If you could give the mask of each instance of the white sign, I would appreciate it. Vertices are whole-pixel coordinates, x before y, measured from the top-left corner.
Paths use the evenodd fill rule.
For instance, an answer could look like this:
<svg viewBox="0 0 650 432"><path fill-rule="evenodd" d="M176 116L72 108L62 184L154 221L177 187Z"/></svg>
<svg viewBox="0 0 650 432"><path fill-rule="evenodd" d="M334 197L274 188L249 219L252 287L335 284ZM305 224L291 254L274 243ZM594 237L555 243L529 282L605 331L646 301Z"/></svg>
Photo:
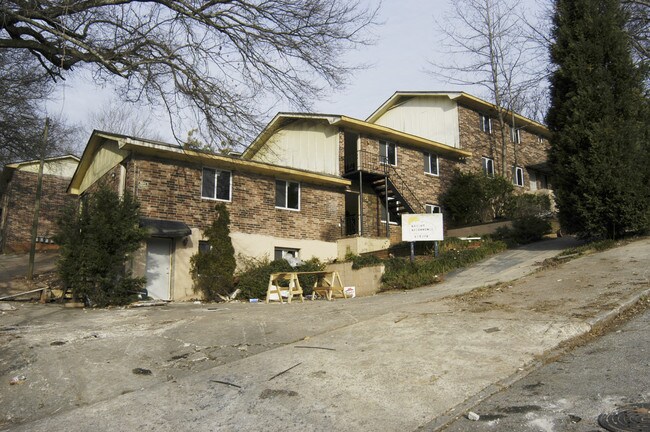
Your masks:
<svg viewBox="0 0 650 432"><path fill-rule="evenodd" d="M412 242L415 241L440 241L444 240L443 235L443 216L440 212L433 214L402 214L402 241Z"/></svg>

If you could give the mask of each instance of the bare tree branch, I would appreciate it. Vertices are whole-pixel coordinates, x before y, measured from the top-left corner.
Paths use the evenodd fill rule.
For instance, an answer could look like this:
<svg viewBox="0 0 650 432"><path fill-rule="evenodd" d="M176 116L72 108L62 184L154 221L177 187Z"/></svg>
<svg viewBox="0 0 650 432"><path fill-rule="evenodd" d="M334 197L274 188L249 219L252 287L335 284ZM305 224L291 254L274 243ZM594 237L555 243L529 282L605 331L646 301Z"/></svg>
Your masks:
<svg viewBox="0 0 650 432"><path fill-rule="evenodd" d="M282 99L301 109L308 109L312 101L323 95L326 89L344 84L352 67L340 63L343 52L369 42L364 31L374 23L376 10L362 7L359 0L160 0L154 1L140 0L52 0L46 1L6 0L0 3L0 50L17 50L33 53L51 76L64 76L76 67L89 67L98 83L109 81L119 84L119 94L126 100L161 104L169 110L170 118L178 120L188 108L197 116L201 128L207 129L215 142L232 146L257 131L264 108Z"/></svg>

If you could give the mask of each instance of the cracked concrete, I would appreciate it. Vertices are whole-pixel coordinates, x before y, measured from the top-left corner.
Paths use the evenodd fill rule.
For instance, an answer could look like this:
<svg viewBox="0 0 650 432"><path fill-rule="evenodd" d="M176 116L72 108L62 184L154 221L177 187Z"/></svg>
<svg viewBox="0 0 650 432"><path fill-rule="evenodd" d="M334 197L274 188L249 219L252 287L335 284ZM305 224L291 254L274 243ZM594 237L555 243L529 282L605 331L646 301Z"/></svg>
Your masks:
<svg viewBox="0 0 650 432"><path fill-rule="evenodd" d="M435 428L436 420L497 383L507 383L513 374L528 367L560 343L586 332L603 313L649 289L641 274L650 255L650 240L642 240L601 254L585 257L531 275L545 257L555 255L566 243L547 243L487 260L475 268L449 276L445 283L404 293L394 292L369 298L284 304L225 304L216 306L181 304L145 309L75 310L49 305L22 304L18 310L0 315L0 389L0 426L14 430L198 430L406 430ZM489 261L498 269L505 269L505 259L513 264L507 275L526 276L514 282L467 292L490 282L507 280L490 270ZM2 384L20 373L28 378L22 385ZM151 369L152 375L133 375L133 368Z"/></svg>

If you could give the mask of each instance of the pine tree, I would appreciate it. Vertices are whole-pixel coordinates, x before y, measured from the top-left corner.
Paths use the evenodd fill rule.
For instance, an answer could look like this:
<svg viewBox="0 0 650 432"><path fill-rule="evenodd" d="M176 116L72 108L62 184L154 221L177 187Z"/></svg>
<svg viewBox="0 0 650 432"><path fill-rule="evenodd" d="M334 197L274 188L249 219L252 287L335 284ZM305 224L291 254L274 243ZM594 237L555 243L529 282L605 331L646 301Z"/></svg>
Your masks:
<svg viewBox="0 0 650 432"><path fill-rule="evenodd" d="M59 274L65 287L71 289L75 298L82 300L91 305L101 306L126 304L135 299L137 294L144 287L145 278L133 278L126 265L132 253L139 249L146 236L145 231L139 227L139 205L128 192L121 198L113 191L102 185L97 192L83 198L81 212L74 206L68 207L59 221L57 240L60 246L60 255L58 264Z"/></svg>
<svg viewBox="0 0 650 432"><path fill-rule="evenodd" d="M644 97L642 74L632 61L630 42L624 30L626 19L618 0L556 0L551 57L556 69L551 78L551 106L546 120L552 133L550 160L554 174L554 185L562 228L567 231L586 236L617 238L628 232L644 229L647 225L648 195L646 181L647 142L643 141L648 129L647 101Z"/></svg>
<svg viewBox="0 0 650 432"><path fill-rule="evenodd" d="M233 276L236 266L236 262L229 229L230 219L229 212L225 205L220 203L215 206L216 215L211 225L204 232L210 249L204 251L200 251L191 257L191 266L190 271L194 284L194 291L202 293L206 300L216 300L219 294L225 295L231 292L233 287Z"/></svg>

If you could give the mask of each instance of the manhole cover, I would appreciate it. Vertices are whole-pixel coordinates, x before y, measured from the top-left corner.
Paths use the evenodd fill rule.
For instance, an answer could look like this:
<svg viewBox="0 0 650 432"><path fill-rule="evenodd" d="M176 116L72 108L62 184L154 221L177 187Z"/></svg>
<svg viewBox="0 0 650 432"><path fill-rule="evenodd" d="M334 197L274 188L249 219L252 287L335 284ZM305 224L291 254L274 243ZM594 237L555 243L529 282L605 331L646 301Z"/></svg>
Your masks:
<svg viewBox="0 0 650 432"><path fill-rule="evenodd" d="M650 403L636 404L627 406L620 410L613 413L599 415L598 420L599 425L608 430L614 432L650 432Z"/></svg>

